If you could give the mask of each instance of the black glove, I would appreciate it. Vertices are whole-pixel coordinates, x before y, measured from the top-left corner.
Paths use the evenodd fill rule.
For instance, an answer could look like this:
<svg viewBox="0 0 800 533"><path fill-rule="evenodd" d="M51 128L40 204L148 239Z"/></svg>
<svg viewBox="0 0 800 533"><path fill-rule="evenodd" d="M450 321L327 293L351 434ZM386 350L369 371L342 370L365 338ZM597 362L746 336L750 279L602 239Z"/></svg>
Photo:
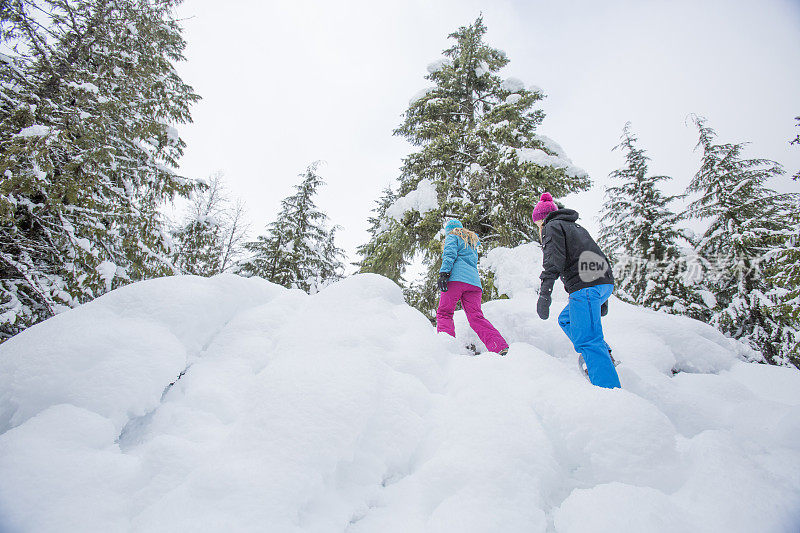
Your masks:
<svg viewBox="0 0 800 533"><path fill-rule="evenodd" d="M608 313L608 300L607 300L602 304L601 305L600 312L601 316L606 316Z"/></svg>
<svg viewBox="0 0 800 533"><path fill-rule="evenodd" d="M537 313L542 320L547 320L549 317L549 310L551 302L551 298L550 293L540 293L539 299L537 305Z"/></svg>
<svg viewBox="0 0 800 533"><path fill-rule="evenodd" d="M448 272L440 272L438 283L438 289L442 292L447 292L448 288L448 284L450 273Z"/></svg>

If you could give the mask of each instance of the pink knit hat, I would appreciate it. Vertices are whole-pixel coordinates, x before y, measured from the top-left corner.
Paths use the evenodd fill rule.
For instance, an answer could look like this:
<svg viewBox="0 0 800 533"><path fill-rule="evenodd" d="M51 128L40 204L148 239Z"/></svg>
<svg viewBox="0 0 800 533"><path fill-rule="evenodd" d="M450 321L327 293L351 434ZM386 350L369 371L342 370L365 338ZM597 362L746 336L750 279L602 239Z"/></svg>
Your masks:
<svg viewBox="0 0 800 533"><path fill-rule="evenodd" d="M552 196L547 191L541 195L540 200L535 207L532 213L532 218L534 222L545 219L549 213L550 213L559 209L554 202Z"/></svg>

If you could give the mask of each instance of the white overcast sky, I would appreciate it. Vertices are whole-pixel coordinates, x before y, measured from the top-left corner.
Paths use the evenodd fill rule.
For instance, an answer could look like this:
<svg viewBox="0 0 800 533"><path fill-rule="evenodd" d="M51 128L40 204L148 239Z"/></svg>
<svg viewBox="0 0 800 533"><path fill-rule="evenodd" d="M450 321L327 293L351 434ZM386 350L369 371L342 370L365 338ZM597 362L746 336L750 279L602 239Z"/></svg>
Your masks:
<svg viewBox="0 0 800 533"><path fill-rule="evenodd" d="M751 141L748 155L771 158L786 166L787 176L800 170L800 147L788 143L799 131L793 118L800 114L800 2L787 0L729 1L675 0L498 1L448 0L435 1L185 0L178 13L184 20L187 62L178 66L183 77L204 98L193 109L193 123L178 128L188 145L180 170L189 177L203 177L221 169L231 193L245 200L255 236L275 216L281 199L291 193L298 175L312 161L325 160L321 173L327 182L317 202L343 230L338 241L354 261L356 246L365 241L368 214L383 187L395 183L403 157L413 148L401 138L392 136L411 97L426 85L426 66L451 44L446 35L483 13L487 43L506 52L511 62L501 73L539 86L548 95L541 106L548 115L539 131L560 143L574 162L588 171L594 182L593 190L565 198L568 205L579 210L586 225L595 230L608 174L620 165L623 156L610 150L617 143L624 123L629 120L651 158L650 171L674 177L666 192L682 193L696 169L699 156L693 149L698 136L686 119L691 112L707 117L722 141ZM800 190L800 184L786 178L772 185L782 191Z"/></svg>

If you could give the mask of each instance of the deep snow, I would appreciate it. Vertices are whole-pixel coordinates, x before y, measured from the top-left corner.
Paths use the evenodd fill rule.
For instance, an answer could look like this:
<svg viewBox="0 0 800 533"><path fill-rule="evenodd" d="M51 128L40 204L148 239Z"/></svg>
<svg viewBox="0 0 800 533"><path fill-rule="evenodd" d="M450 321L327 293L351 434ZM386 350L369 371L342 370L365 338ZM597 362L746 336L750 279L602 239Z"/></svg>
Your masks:
<svg viewBox="0 0 800 533"><path fill-rule="evenodd" d="M637 531L774 532L800 531L800 371L742 362L747 350L699 321L634 308L613 299L603 326L620 364L622 390L595 389L579 373L574 352L554 319L567 295L556 291L550 321L540 321L534 312L541 258L537 245L491 251L481 264L496 271L496 284L512 298L486 303L485 314L513 345L505 358L486 352L474 357L465 345L481 343L457 314L458 339L436 334L426 318L405 304L399 287L375 274L350 277L311 296L254 279L231 276L163 278L129 285L31 328L0 346L0 530L6 532L226 531L395 532Z"/></svg>

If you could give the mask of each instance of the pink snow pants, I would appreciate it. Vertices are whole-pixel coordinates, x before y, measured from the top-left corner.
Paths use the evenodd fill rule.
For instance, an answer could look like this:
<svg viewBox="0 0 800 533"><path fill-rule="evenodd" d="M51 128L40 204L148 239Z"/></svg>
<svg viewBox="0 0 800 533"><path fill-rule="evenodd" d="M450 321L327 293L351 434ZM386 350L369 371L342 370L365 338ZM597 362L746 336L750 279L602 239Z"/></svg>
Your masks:
<svg viewBox="0 0 800 533"><path fill-rule="evenodd" d="M440 292L440 300L437 312L437 332L447 332L450 336L455 336L455 328L453 318L456 305L460 299L467 317L469 324L489 350L493 352L499 352L509 346L502 336L484 316L481 309L482 290L475 286L460 281L450 281L448 285L448 292Z"/></svg>

